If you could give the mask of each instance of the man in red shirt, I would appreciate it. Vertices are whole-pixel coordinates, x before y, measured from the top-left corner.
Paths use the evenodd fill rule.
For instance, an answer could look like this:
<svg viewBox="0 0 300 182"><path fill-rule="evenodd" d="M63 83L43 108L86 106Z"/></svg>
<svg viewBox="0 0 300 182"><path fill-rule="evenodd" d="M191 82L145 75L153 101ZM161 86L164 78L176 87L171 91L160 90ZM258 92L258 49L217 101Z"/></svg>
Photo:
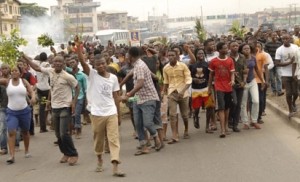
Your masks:
<svg viewBox="0 0 300 182"><path fill-rule="evenodd" d="M228 57L228 48L226 44L222 42L219 42L216 47L218 52L219 52L219 56L211 60L209 64L209 70L211 71L209 77L209 94L212 93L212 82L214 77L215 95L216 93L215 99L216 97L216 109L218 112L220 120L221 128L221 133L220 138L224 138L226 137L225 132L228 122L229 110L231 101L231 97L232 87L234 83L234 70L235 72L234 63L232 59L233 58Z"/></svg>

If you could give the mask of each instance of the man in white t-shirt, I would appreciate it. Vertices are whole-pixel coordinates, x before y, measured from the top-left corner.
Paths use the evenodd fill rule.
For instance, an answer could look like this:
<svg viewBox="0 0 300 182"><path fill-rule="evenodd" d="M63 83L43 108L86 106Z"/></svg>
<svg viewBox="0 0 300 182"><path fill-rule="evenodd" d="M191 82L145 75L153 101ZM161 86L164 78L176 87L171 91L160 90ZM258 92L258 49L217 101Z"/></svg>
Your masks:
<svg viewBox="0 0 300 182"><path fill-rule="evenodd" d="M291 117L295 114L297 110L296 105L296 101L298 97L297 88L297 81L294 76L295 76L295 72L297 60L298 60L297 55L298 47L295 45L290 43L291 39L290 35L288 34L283 34L282 37L283 45L279 47L276 51L275 58L275 66L280 67L280 70L283 84L285 85L286 93L286 100L288 105L289 111L289 117Z"/></svg>
<svg viewBox="0 0 300 182"><path fill-rule="evenodd" d="M105 59L99 54L95 55L94 60L94 69L90 69L89 65L84 61L82 53L82 46L78 40L76 42L78 49L77 51L79 59L84 71L88 76L89 85L87 91L87 98L91 107L91 114L92 126L94 137L94 149L98 159L98 164L96 168L96 172L103 172L103 162L102 155L104 151L105 131L106 131L108 140L111 157L111 162L113 165L113 176L119 177L123 177L126 175L118 170L118 164L120 163L120 159L119 155L120 151L120 146L118 124L120 124L119 99L118 93L120 89L117 77L111 73L107 72L107 64Z"/></svg>

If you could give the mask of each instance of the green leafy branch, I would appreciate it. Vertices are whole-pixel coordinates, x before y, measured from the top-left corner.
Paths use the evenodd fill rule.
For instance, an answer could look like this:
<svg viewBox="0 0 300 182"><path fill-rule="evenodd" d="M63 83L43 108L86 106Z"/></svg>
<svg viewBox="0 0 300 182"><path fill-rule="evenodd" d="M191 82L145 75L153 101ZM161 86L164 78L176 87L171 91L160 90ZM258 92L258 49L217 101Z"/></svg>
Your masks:
<svg viewBox="0 0 300 182"><path fill-rule="evenodd" d="M21 52L17 49L21 46L25 46L27 45L27 41L24 38L20 37L18 30L15 29L11 31L9 36L3 35L1 36L0 45L0 57L1 61L13 67L15 66L17 61L20 57L21 56Z"/></svg>

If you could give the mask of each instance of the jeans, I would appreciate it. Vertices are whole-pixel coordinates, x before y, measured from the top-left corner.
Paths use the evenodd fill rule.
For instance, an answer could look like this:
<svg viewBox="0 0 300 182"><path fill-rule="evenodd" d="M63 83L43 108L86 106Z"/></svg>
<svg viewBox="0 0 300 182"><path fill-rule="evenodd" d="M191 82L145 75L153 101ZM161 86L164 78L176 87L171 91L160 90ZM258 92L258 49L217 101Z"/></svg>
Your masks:
<svg viewBox="0 0 300 182"><path fill-rule="evenodd" d="M262 116L263 111L264 111L265 103L266 91L265 93L266 88L265 87L262 91L261 87L262 89L262 84L260 83L258 83L259 100L259 107L258 120L260 120Z"/></svg>
<svg viewBox="0 0 300 182"><path fill-rule="evenodd" d="M243 96L244 89L242 88L233 88L232 95L232 102L230 110L229 119L229 123L234 127L232 128L237 128L240 118L241 109L241 105Z"/></svg>
<svg viewBox="0 0 300 182"><path fill-rule="evenodd" d="M72 121L71 112L71 108L67 107L64 108L52 109L52 118L54 123L55 133L56 136L58 140L58 145L62 153L67 156L78 156L78 154L73 142L72 138L70 135L70 125Z"/></svg>
<svg viewBox="0 0 300 182"><path fill-rule="evenodd" d="M257 123L259 108L259 99L258 86L255 79L254 79L249 83L248 83L245 85L242 99L241 110L241 116L242 122L247 125L249 120L247 112L248 98L249 93L250 93L252 101L251 109L249 107L249 110L251 110L251 121L254 123Z"/></svg>
<svg viewBox="0 0 300 182"><path fill-rule="evenodd" d="M42 131L46 131L47 127L46 129L46 122L47 118L46 117L46 113L45 109L46 107L46 103L39 102L39 116L40 130ZM43 91L38 89L37 91L38 97L38 98L41 102L43 100L43 96L47 100L49 92L49 90Z"/></svg>
<svg viewBox="0 0 300 182"><path fill-rule="evenodd" d="M76 105L75 113L74 122L74 128L81 128L81 115L84 105L84 99L78 99Z"/></svg>
<svg viewBox="0 0 300 182"><path fill-rule="evenodd" d="M155 125L153 120L154 120L155 111L156 107L156 101L154 100L150 100L152 101L147 101L142 104L138 104L135 102L134 101L133 108L133 112L135 125L139 140L139 141L141 145L145 145L146 144L145 137L145 133L144 128L146 128L149 132L151 136L155 137L157 134L156 128L157 129L160 127L156 125Z"/></svg>
<svg viewBox="0 0 300 182"><path fill-rule="evenodd" d="M273 92L281 93L282 91L282 82L281 77L278 72L279 71L277 67L273 67L275 68L272 68L269 72L270 79L272 92L275 93Z"/></svg>
<svg viewBox="0 0 300 182"><path fill-rule="evenodd" d="M3 149L7 150L7 129L6 114L6 109L4 108L0 108L0 140L1 150Z"/></svg>

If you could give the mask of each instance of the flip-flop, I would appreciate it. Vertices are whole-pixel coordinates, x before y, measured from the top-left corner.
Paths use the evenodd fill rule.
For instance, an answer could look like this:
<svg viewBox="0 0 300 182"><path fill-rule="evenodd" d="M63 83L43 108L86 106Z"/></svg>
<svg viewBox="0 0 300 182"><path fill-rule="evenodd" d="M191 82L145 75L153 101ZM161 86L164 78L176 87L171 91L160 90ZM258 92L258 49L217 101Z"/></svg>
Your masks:
<svg viewBox="0 0 300 182"><path fill-rule="evenodd" d="M8 165L13 164L15 162L14 158L9 158L6 162Z"/></svg>
<svg viewBox="0 0 300 182"><path fill-rule="evenodd" d="M187 133L183 135L183 139L190 139L189 133L188 135Z"/></svg>
<svg viewBox="0 0 300 182"><path fill-rule="evenodd" d="M150 152L147 152L139 150L140 151L138 151L133 155L137 156L144 155L144 154L148 154Z"/></svg>
<svg viewBox="0 0 300 182"><path fill-rule="evenodd" d="M208 129L206 129L206 133L212 134L213 133L214 133L212 130Z"/></svg>
<svg viewBox="0 0 300 182"><path fill-rule="evenodd" d="M218 137L223 138L227 137L226 136L225 134L222 134Z"/></svg>
<svg viewBox="0 0 300 182"><path fill-rule="evenodd" d="M125 173L121 172L117 172L113 173L113 176L116 177L125 177L127 175Z"/></svg>
<svg viewBox="0 0 300 182"><path fill-rule="evenodd" d="M167 143L170 144L174 144L180 141L173 139L172 139Z"/></svg>

